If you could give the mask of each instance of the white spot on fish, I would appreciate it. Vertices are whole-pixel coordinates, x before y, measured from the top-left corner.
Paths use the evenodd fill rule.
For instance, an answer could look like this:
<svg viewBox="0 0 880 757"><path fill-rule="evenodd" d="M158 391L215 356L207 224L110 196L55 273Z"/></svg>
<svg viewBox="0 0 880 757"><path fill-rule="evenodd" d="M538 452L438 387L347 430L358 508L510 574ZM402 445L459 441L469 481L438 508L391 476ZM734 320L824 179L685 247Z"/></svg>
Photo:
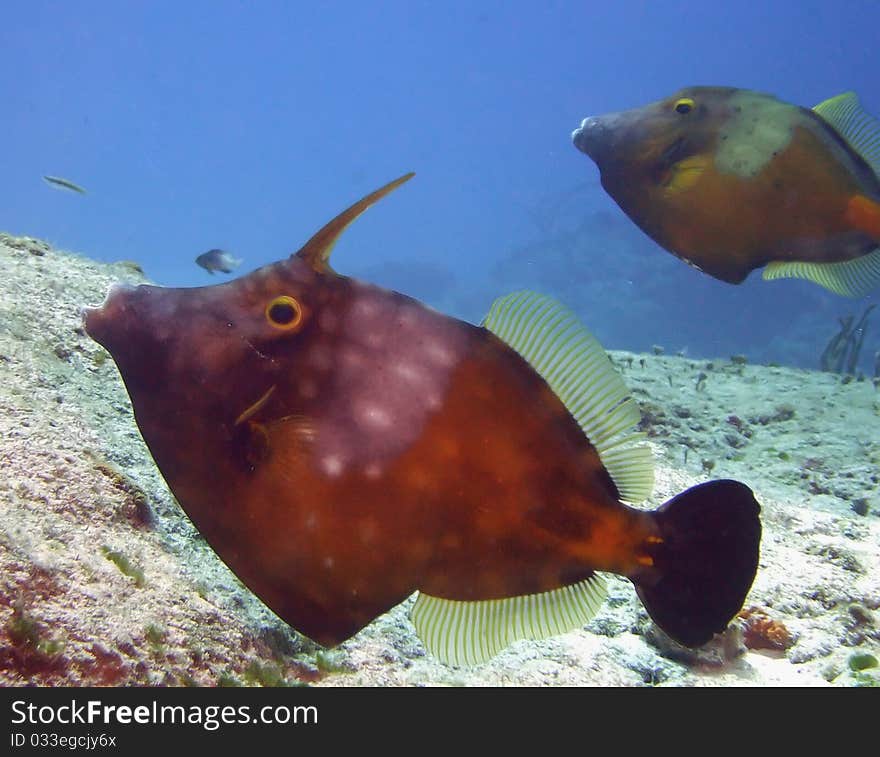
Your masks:
<svg viewBox="0 0 880 757"><path fill-rule="evenodd" d="M350 368L360 369L364 367L366 362L363 354L359 351L350 348L342 351L340 356L341 362L345 367Z"/></svg>
<svg viewBox="0 0 880 757"><path fill-rule="evenodd" d="M399 362L395 364L392 369L394 373L412 383L416 383L424 378L423 374L418 367L410 363Z"/></svg>
<svg viewBox="0 0 880 757"><path fill-rule="evenodd" d="M406 307L399 310L396 318L398 325L405 328L410 326L417 325L419 321L419 312L414 308L410 307Z"/></svg>
<svg viewBox="0 0 880 757"><path fill-rule="evenodd" d="M369 318L377 314L379 309L376 300L371 297L362 297L356 301L352 308L352 313L359 318Z"/></svg>
<svg viewBox="0 0 880 757"><path fill-rule="evenodd" d="M745 91L732 96L729 106L738 106L726 123L723 133L727 138L720 141L714 159L715 165L719 172L737 175L744 178L752 178L780 152L787 148L793 135L791 109L789 105L753 92Z"/></svg>
<svg viewBox="0 0 880 757"><path fill-rule="evenodd" d="M382 429L389 428L392 424L392 417L388 411L376 405L366 405L361 412L361 419L364 424L377 429Z"/></svg>
<svg viewBox="0 0 880 757"><path fill-rule="evenodd" d="M342 472L344 467L342 459L336 455L329 455L322 460L322 466L326 474L333 477L339 476Z"/></svg>
<svg viewBox="0 0 880 757"><path fill-rule="evenodd" d="M442 366L446 366L450 365L454 362L455 358L452 352L439 342L431 342L426 345L426 351L428 355L433 361Z"/></svg>
<svg viewBox="0 0 880 757"><path fill-rule="evenodd" d="M333 569L335 562L333 557L328 556L323 559L323 564L326 569Z"/></svg>
<svg viewBox="0 0 880 757"><path fill-rule="evenodd" d="M302 379L299 384L299 392L300 396L306 399L311 399L318 395L318 389L317 383L311 379Z"/></svg>
<svg viewBox="0 0 880 757"><path fill-rule="evenodd" d="M314 512L310 512L307 516L305 520L305 528L310 531L315 529L317 525L317 517Z"/></svg>
<svg viewBox="0 0 880 757"><path fill-rule="evenodd" d="M312 349L306 357L306 363L320 370L326 370L330 368L333 362L330 350L324 346L317 346Z"/></svg>
<svg viewBox="0 0 880 757"><path fill-rule="evenodd" d="M382 473L382 467L377 463L374 462L369 464L365 467L363 472L365 477L372 480L375 480L381 477Z"/></svg>

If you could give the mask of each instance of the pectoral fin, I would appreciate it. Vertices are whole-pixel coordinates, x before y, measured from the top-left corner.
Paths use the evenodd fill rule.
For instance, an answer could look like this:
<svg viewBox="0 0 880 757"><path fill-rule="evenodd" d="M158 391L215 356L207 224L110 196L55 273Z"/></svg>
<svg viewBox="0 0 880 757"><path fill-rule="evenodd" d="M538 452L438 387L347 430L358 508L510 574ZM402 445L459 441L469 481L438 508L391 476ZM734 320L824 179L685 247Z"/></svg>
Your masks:
<svg viewBox="0 0 880 757"><path fill-rule="evenodd" d="M672 164L662 179L663 191L668 194L675 194L690 189L695 185L709 165L711 159L704 155L694 155Z"/></svg>

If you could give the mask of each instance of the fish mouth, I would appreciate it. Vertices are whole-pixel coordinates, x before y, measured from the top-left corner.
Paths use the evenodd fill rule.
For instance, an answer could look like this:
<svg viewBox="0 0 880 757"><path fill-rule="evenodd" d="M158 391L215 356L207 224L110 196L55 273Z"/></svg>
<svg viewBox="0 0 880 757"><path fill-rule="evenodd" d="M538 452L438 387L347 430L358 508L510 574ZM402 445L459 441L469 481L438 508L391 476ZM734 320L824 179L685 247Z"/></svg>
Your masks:
<svg viewBox="0 0 880 757"><path fill-rule="evenodd" d="M601 145L607 141L608 129L606 125L597 117L587 117L582 121L580 126L572 132L571 137L576 148L595 160L595 154Z"/></svg>
<svg viewBox="0 0 880 757"><path fill-rule="evenodd" d="M129 285L117 283L112 285L102 305L95 307L83 307L80 312L84 330L93 339L106 348L108 336L112 331L113 324L118 321L126 306L126 302L136 287Z"/></svg>

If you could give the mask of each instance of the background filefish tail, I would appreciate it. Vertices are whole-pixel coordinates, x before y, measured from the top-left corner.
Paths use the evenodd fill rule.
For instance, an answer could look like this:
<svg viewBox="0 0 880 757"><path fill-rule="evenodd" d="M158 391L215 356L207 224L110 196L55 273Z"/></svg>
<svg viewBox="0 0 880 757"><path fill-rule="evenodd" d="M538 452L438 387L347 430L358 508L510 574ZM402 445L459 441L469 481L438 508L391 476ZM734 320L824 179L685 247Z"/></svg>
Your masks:
<svg viewBox="0 0 880 757"><path fill-rule="evenodd" d="M863 256L849 261L833 263L784 262L770 262L763 271L763 279L768 280L787 278L799 278L811 281L839 295L857 298L868 294L880 285L880 247Z"/></svg>
<svg viewBox="0 0 880 757"><path fill-rule="evenodd" d="M428 652L446 664L471 666L487 661L515 641L522 639L538 640L565 633L581 627L595 615L606 596L605 581L598 573L577 583L544 593L473 602L456 601L434 597L420 592L411 614L412 623Z"/></svg>
<svg viewBox="0 0 880 757"><path fill-rule="evenodd" d="M734 480L719 480L692 487L667 502L656 511L661 540L649 546L648 550L658 574L634 580L638 594L654 622L673 639L689 647L699 646L709 641L714 634L722 631L741 608L757 571L761 530L758 504L750 488Z"/></svg>

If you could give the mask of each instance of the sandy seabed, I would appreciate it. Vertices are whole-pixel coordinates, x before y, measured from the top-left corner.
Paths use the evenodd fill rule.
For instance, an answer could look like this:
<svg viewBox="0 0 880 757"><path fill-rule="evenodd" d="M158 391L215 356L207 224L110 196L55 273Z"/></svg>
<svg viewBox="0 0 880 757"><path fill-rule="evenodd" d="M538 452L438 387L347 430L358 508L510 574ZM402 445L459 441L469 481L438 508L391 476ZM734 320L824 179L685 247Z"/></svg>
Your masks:
<svg viewBox="0 0 880 757"><path fill-rule="evenodd" d="M675 645L652 625L627 580L609 576L609 597L600 613L583 629L540 642L520 641L484 665L467 670L448 667L427 656L408 619L411 598L334 650L324 650L295 633L248 592L209 549L171 497L138 432L124 388L110 356L82 332L79 308L100 303L113 281L144 282L137 263L102 264L52 248L39 240L0 235L0 670L0 685L330 685L841 686L880 684L877 668L854 670L880 656L880 391L868 380L846 380L839 375L778 367L754 366L724 355L711 359L610 352L638 402L657 463L657 479L649 510L689 486L711 478L736 478L751 486L762 505L763 537L759 570L742 616L703 650L689 651Z"/></svg>

